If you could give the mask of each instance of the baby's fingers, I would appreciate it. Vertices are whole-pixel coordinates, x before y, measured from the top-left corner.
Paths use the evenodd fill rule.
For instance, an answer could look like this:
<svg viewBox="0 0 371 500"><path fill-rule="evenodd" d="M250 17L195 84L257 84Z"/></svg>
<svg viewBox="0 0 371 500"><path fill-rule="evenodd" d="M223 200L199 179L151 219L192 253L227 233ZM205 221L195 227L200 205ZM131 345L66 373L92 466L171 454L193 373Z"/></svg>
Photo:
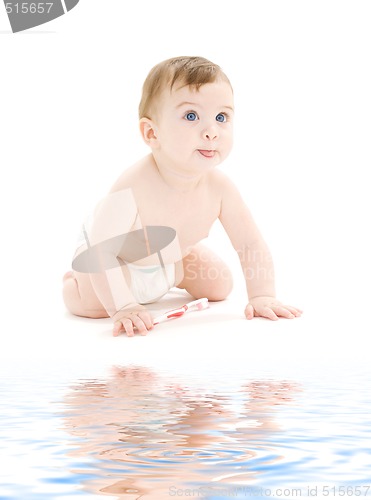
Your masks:
<svg viewBox="0 0 371 500"><path fill-rule="evenodd" d="M272 307L266 306L260 315L274 321L278 320L280 314L276 314L278 313L277 309L280 309L279 305L278 307L270 306Z"/></svg>
<svg viewBox="0 0 371 500"><path fill-rule="evenodd" d="M271 306L277 316L289 319L293 319L293 318L301 316L302 311L295 308L291 306L283 305L279 305L275 306Z"/></svg>
<svg viewBox="0 0 371 500"><path fill-rule="evenodd" d="M114 323L113 332L113 336L118 336L123 329L123 326L121 321L117 321Z"/></svg>
<svg viewBox="0 0 371 500"><path fill-rule="evenodd" d="M134 321L131 319L125 318L121 320L122 322L123 328L127 335L127 336L131 337L134 336Z"/></svg>
<svg viewBox="0 0 371 500"><path fill-rule="evenodd" d="M122 332L126 332L127 336L132 336L134 335L134 331L133 324L131 320L127 318L124 318L119 321L115 322L113 330L113 336L118 336Z"/></svg>
<svg viewBox="0 0 371 500"><path fill-rule="evenodd" d="M132 319L131 317L132 324L138 331L141 335L146 335L147 333L147 329L144 320L138 315L133 315ZM128 331L127 332L128 336L131 336Z"/></svg>
<svg viewBox="0 0 371 500"><path fill-rule="evenodd" d="M124 318L119 321L116 321L115 325L113 329L113 336L116 337L122 332L126 332L127 337L131 337L134 335L134 331L133 324L130 319L126 318Z"/></svg>
<svg viewBox="0 0 371 500"><path fill-rule="evenodd" d="M142 320L147 330L151 330L153 327L153 319L151 315L148 311L138 312L138 317Z"/></svg>
<svg viewBox="0 0 371 500"><path fill-rule="evenodd" d="M254 318L254 309L252 305L252 304L249 303L245 309L245 315L248 320L250 320Z"/></svg>
<svg viewBox="0 0 371 500"><path fill-rule="evenodd" d="M267 306L258 308L254 308L252 304L250 302L246 307L245 311L245 315L248 320L252 320L254 316L263 317L274 321L279 319L278 317L273 310L273 306L272 308Z"/></svg>
<svg viewBox="0 0 371 500"><path fill-rule="evenodd" d="M260 304L256 304L255 307L250 303L247 306L245 310L245 315L248 320L252 320L254 316L266 317L265 318L275 321L279 319L280 317L290 319L301 316L302 311L292 306L284 305L278 302L274 303L270 303L269 305Z"/></svg>
<svg viewBox="0 0 371 500"><path fill-rule="evenodd" d="M142 311L137 313L131 313L129 317L123 318L120 320L115 322L113 330L113 336L118 336L122 332L126 332L127 336L131 337L134 336L134 328L142 335L146 335L153 327L153 320L150 314L146 311Z"/></svg>
<svg viewBox="0 0 371 500"><path fill-rule="evenodd" d="M296 317L300 317L303 312L303 311L295 307L287 305L284 305L284 307L288 310Z"/></svg>

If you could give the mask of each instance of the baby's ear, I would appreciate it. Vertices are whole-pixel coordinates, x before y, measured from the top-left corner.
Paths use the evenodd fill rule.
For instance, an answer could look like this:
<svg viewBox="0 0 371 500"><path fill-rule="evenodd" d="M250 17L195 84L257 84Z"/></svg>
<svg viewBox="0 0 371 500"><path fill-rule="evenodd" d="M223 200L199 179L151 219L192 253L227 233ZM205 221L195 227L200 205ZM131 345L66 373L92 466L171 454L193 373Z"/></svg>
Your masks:
<svg viewBox="0 0 371 500"><path fill-rule="evenodd" d="M157 148L159 143L158 142L158 138L157 138L155 125L152 120L151 120L147 118L141 118L139 122L140 131L143 139L146 144L152 148Z"/></svg>

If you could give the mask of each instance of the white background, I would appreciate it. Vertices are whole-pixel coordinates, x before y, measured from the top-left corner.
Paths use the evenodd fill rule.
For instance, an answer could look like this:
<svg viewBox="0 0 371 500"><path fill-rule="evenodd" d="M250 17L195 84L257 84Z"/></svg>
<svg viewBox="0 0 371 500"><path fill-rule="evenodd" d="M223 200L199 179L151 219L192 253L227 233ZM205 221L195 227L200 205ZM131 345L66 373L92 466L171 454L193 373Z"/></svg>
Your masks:
<svg viewBox="0 0 371 500"><path fill-rule="evenodd" d="M148 152L138 133L137 109L143 81L152 66L165 58L181 55L201 55L221 65L233 84L236 104L235 147L230 157L221 167L239 186L272 251L276 269L278 298L306 310L302 318L293 322L283 321L274 335L304 333L309 339L316 331L320 339L331 337L334 346L341 330L345 353L357 334L357 350L364 353L370 310L370 203L369 186L371 122L371 3L367 1L289 0L230 2L215 0L178 2L166 1L81 0L71 12L54 21L23 33L12 34L5 10L0 4L0 69L1 258L2 344L31 355L42 349L37 334L50 338L50 346L63 336L96 333L96 337L82 337L116 346L136 339L111 339L107 322L71 319L66 313L61 296L61 278L70 265L81 222L124 169ZM244 287L230 244L218 226L212 230L210 243L230 262L236 274L236 288L227 310L239 320L237 328L252 332L272 328L267 321L240 322L246 300ZM215 322L225 305L213 309ZM155 334L142 340L155 346Z"/></svg>

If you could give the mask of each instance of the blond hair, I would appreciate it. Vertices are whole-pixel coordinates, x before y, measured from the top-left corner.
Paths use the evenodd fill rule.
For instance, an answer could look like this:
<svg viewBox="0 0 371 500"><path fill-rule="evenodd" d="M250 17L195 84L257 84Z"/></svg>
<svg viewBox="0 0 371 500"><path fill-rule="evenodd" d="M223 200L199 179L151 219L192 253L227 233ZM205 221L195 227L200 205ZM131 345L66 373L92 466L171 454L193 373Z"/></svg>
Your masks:
<svg viewBox="0 0 371 500"><path fill-rule="evenodd" d="M185 56L183 57L177 57L168 59L154 66L148 75L143 85L141 100L139 106L139 118L152 118L149 116L153 109L155 100L158 98L163 89L168 85L171 91L177 81L184 86L190 86L198 90L203 84L212 83L219 79L226 81L230 84L229 80L220 67L208 60L202 57L191 57Z"/></svg>

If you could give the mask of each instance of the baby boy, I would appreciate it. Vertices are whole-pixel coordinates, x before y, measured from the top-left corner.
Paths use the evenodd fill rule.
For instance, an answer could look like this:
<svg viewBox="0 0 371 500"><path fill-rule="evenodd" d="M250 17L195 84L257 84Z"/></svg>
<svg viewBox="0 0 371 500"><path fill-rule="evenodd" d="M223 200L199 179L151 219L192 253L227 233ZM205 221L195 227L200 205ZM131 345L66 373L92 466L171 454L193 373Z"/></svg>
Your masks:
<svg viewBox="0 0 371 500"><path fill-rule="evenodd" d="M213 223L219 219L239 257L245 279L249 301L244 311L247 320L259 315L276 321L279 317L292 318L300 316L301 310L282 303L275 298L274 271L270 252L237 188L226 175L216 168L228 155L232 149L234 104L231 84L219 66L201 57L176 57L158 64L150 72L145 81L139 109L140 133L152 152L124 171L114 184L109 194L98 205L90 222L83 228L84 240L74 256L73 269L64 276L63 296L67 308L72 314L93 318L111 317L114 323L113 334L125 333L131 337L135 330L144 335L153 328L153 318L144 305L158 300L174 286L187 291L195 298L207 297L211 302L226 299L232 288L232 276L227 266L217 255L200 241L206 238Z"/></svg>

